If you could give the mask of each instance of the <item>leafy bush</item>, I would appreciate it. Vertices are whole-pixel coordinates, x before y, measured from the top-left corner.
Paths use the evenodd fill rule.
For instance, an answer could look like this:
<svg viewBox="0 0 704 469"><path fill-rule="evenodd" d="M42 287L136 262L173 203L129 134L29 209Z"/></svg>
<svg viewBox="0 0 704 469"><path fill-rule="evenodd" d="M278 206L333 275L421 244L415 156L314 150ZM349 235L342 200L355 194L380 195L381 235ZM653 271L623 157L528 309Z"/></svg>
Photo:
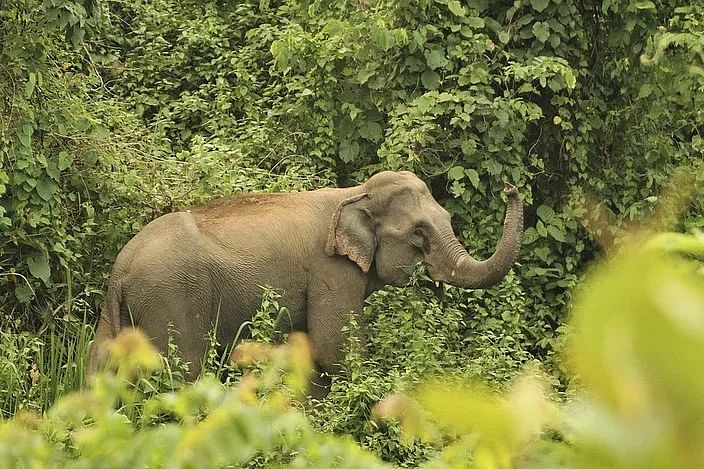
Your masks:
<svg viewBox="0 0 704 469"><path fill-rule="evenodd" d="M700 427L704 403L703 376L698 365L702 346L701 328L704 317L704 277L701 263L664 253L656 241L641 248L637 237L615 258L594 268L576 296L567 344L567 360L578 385L572 399L561 404L547 399L546 380L531 368L516 379L507 392L500 396L479 385L469 386L464 382L431 380L416 390L417 402L398 394L385 398L374 410L374 419L400 418L411 437L419 436L443 446L442 453L427 465L431 467L467 463L480 468L561 466L566 467L698 467L704 461ZM688 254L701 254L704 250L704 236L688 237Z"/></svg>
<svg viewBox="0 0 704 469"><path fill-rule="evenodd" d="M43 417L28 412L20 413L12 420L0 424L0 460L3 466L70 467L114 466L185 467L215 467L244 463L259 453L268 453L278 447L292 467L328 467L333 464L340 467L383 467L349 440L314 433L302 413L292 408L285 395L273 391L264 402L259 402L254 393L264 382L251 375L236 388L226 387L211 378L206 378L175 393L163 393L144 400L137 385L145 371L159 367L161 360L149 341L139 332L127 330L112 342L113 371L95 377L90 388L64 397ZM273 370L284 369L289 377L286 381L300 391L308 371L301 363L310 363L305 337L292 338L289 345L270 350ZM163 422L164 413L171 417Z"/></svg>

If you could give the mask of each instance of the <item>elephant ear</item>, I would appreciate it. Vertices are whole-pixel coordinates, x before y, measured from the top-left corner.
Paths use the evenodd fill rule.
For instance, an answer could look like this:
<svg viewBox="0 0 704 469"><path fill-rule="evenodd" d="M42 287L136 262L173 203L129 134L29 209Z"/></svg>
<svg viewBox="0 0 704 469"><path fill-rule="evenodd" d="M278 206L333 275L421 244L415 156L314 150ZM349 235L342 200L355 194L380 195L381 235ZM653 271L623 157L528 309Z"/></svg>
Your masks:
<svg viewBox="0 0 704 469"><path fill-rule="evenodd" d="M325 250L326 254L330 256L336 254L345 255L359 266L364 273L369 272L376 246L376 240L372 224L372 220L368 210L360 204L360 200L372 196L368 192L344 200L337 206L330 225Z"/></svg>

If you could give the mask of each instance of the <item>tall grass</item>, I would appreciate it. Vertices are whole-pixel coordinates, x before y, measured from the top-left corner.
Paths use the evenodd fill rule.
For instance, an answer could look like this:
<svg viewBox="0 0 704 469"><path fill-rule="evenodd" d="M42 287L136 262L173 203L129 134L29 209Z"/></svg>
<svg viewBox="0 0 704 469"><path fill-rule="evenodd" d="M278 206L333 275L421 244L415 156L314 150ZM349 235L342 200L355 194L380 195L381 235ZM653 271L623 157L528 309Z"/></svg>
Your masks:
<svg viewBox="0 0 704 469"><path fill-rule="evenodd" d="M0 416L7 419L21 409L33 410L40 413L49 408L59 397L83 386L86 378L84 372L90 342L94 334L94 329L89 318L92 313L85 302L71 298L64 304L66 313L60 317L49 315L45 325L36 334L11 328L0 331Z"/></svg>

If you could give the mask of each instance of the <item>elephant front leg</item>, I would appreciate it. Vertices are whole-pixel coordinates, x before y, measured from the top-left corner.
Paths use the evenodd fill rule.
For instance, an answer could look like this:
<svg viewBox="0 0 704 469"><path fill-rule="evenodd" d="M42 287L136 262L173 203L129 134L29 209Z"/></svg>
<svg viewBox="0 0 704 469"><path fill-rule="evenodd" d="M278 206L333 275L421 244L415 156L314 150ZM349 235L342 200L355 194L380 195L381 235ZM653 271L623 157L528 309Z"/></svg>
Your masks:
<svg viewBox="0 0 704 469"><path fill-rule="evenodd" d="M325 397L329 391L332 375L339 373L345 357L344 348L347 335L343 330L348 323L351 314L360 326L357 333L363 345L365 344L365 326L362 314L365 286L348 285L344 288L337 289L327 288L322 291L309 293L307 327L313 355L317 370L312 384L311 395L317 398Z"/></svg>

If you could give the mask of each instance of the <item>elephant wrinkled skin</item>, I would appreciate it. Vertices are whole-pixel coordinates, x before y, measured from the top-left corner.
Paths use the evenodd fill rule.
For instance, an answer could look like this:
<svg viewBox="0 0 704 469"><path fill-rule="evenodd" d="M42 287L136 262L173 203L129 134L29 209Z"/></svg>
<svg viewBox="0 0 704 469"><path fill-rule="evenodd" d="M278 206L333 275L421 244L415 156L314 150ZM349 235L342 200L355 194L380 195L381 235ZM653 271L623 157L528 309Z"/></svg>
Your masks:
<svg viewBox="0 0 704 469"><path fill-rule="evenodd" d="M282 325L283 330L307 331L311 341L314 360L321 371L334 372L342 360L343 328L351 311L360 323L363 301L369 294L387 284L402 286L407 283L416 263L424 259L432 279L468 288L486 288L500 281L516 260L523 234L523 212L520 196L514 187L506 186L507 204L503 235L493 256L481 262L471 257L454 236L449 215L434 199L424 182L409 172L386 172L377 173L361 186L339 189L324 189L299 193L243 194L217 199L195 209L167 214L146 225L119 253L112 271L88 365L92 373L105 355L106 343L124 327L134 325L142 328L161 350L166 350L170 322L178 332L173 338L195 374L199 371L207 345L206 337L217 322L217 338L220 343L231 343L243 323L250 320L260 306L263 284L284 292L280 302L291 312Z"/></svg>

